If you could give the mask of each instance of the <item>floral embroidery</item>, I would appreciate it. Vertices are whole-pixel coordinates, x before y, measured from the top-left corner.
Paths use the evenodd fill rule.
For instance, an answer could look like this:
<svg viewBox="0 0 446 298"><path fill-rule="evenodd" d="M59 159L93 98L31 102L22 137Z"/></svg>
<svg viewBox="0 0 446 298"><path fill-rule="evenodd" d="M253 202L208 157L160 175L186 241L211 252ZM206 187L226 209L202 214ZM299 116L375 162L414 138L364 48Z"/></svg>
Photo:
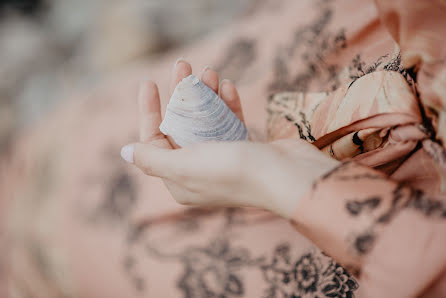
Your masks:
<svg viewBox="0 0 446 298"><path fill-rule="evenodd" d="M310 292L314 292L317 290L318 276L318 269L315 263L314 258L311 254L307 254L302 257L296 264L294 270L294 277L298 285L298 289L306 293Z"/></svg>
<svg viewBox="0 0 446 298"><path fill-rule="evenodd" d="M358 284L345 269L337 264L333 265L331 269L327 271L327 275L332 275L332 279L325 282L322 286L322 293L327 297L351 298L354 297L353 292L358 288Z"/></svg>
<svg viewBox="0 0 446 298"><path fill-rule="evenodd" d="M274 64L274 80L269 87L269 91L274 93L282 91L296 91L305 92L309 90L312 85L317 83L321 86L328 86L328 90L335 90L339 85L338 74L341 69L338 65L328 63L325 58L328 54L342 50L347 47L346 40L345 31L344 27L334 32L329 31L329 26L333 18L334 10L327 1L327 3L318 3L320 14L309 24L298 28L295 33L289 44L278 48ZM300 66L300 70L295 76L289 66L291 61L297 56L301 57L301 61L306 64Z"/></svg>
<svg viewBox="0 0 446 298"><path fill-rule="evenodd" d="M257 47L256 40L248 38L241 38L234 41L228 48L225 52L226 53L221 61L217 65L216 69L220 76L230 78L234 82L240 81L248 68L255 61L257 54Z"/></svg>
<svg viewBox="0 0 446 298"><path fill-rule="evenodd" d="M229 235L225 233L204 245L186 247L176 254L165 254L162 249L151 247L147 241L144 246L149 257L168 262L179 262L182 266L182 272L177 281L177 287L185 298L204 298L208 297L225 298L233 298L250 296L250 290L245 283L244 276L263 274L263 281L257 285L264 288L264 298L322 297L354 297L354 291L358 288L358 284L347 271L321 252L316 249L311 250L299 255L293 255L293 250L289 243L278 244L271 254L255 256L248 249L231 244ZM141 286L141 280L137 276L131 275L136 286ZM133 267L135 260L131 260Z"/></svg>
<svg viewBox="0 0 446 298"><path fill-rule="evenodd" d="M177 285L183 292L187 298L214 297L242 297L245 292L243 285L242 279L238 271L242 266L250 265L250 260L248 251L244 249L235 249L230 247L227 240L220 239L211 243L208 247L202 248L195 248L187 250L181 256L185 269Z"/></svg>
<svg viewBox="0 0 446 298"><path fill-rule="evenodd" d="M399 72L406 80L410 86L414 86L414 79L408 70L403 67L401 61L401 53L397 52L396 54L392 55L387 54L380 57L374 62L368 65L361 59L361 54L357 54L352 60L348 67L349 75L352 80L349 86L350 86L358 79L368 74L372 73L376 71L383 71L381 70Z"/></svg>
<svg viewBox="0 0 446 298"><path fill-rule="evenodd" d="M325 297L354 297L354 292L358 287L357 283L346 270L322 254L317 252L310 252L303 255L295 262L292 261L290 245L286 244L282 244L277 247L270 264L261 266L264 272L265 279L270 283L270 287L266 290L265 298Z"/></svg>
<svg viewBox="0 0 446 298"><path fill-rule="evenodd" d="M435 197L431 197L420 190L411 187L403 182L398 183L391 189L383 188L382 183L388 184L388 176L377 171L373 172L368 168L360 165L354 162L348 161L343 163L326 174L321 177L313 186L313 190L317 189L321 183L336 181L340 186L344 182L360 182L366 180L370 183L373 183L377 193L370 195L364 195L358 192L356 198L347 198L345 202L345 211L349 216L357 218L366 216L369 220L369 223L359 231L349 240L352 244L353 250L359 255L364 255L368 253L372 250L380 231L381 227L389 223L402 212L415 212L427 218L434 220L442 220L446 219L446 204L441 200Z"/></svg>

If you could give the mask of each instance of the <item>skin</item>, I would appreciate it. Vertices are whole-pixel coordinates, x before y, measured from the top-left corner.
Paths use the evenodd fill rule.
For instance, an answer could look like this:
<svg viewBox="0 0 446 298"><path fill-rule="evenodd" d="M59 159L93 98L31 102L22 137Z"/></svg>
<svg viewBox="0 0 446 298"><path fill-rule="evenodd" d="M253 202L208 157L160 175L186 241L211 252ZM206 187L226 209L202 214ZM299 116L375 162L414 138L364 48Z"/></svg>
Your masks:
<svg viewBox="0 0 446 298"><path fill-rule="evenodd" d="M281 140L271 143L235 142L204 143L181 148L177 147L172 140L161 133L159 127L162 120L158 87L152 80L141 84L139 95L139 109L140 129L139 142L128 145L133 154L133 165L141 169L144 174L161 178L176 201L181 204L199 206L246 206L262 208L289 219L294 211L296 204L318 178L338 165L339 162L325 155L312 145L304 141L295 139ZM232 111L243 121L242 107L237 90L231 82L224 80L220 83L217 72L209 68L205 68L202 73L201 80L221 97ZM192 66L185 61L181 60L176 63L172 74L170 94L181 80L192 73Z"/></svg>

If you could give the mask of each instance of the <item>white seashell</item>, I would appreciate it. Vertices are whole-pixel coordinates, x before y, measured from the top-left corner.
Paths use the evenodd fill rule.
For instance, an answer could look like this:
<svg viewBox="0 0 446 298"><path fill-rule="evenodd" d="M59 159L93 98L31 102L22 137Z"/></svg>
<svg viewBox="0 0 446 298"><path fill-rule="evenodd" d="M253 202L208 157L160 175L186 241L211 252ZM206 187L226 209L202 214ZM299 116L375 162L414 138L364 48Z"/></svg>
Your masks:
<svg viewBox="0 0 446 298"><path fill-rule="evenodd" d="M175 89L166 110L165 116L159 128L162 133L171 137L179 146L183 147L192 144L211 141L235 141L248 140L248 132L245 126L214 91L203 83L195 75L190 75L182 80Z"/></svg>

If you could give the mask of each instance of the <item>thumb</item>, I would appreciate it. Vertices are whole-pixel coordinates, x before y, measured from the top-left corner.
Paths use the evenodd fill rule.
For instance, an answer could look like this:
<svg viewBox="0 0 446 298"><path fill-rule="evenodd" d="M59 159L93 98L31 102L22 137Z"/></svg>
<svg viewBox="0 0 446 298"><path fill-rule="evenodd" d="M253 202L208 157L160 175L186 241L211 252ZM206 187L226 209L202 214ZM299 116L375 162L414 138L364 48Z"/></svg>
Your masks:
<svg viewBox="0 0 446 298"><path fill-rule="evenodd" d="M121 157L127 162L133 164L139 168L147 175L164 178L170 177L169 169L173 168L172 166L174 162L173 156L171 156L170 152L171 150L161 148L149 143L144 144L140 143L134 143L122 147L121 152Z"/></svg>

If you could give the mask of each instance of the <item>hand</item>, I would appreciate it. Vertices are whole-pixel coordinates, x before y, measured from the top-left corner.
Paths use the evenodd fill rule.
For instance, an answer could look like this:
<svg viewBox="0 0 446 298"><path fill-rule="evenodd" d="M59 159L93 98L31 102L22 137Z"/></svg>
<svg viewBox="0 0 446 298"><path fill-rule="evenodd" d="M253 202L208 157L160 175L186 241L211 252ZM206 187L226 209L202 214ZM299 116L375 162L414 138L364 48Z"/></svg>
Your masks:
<svg viewBox="0 0 446 298"><path fill-rule="evenodd" d="M234 84L228 80L223 80L220 84L218 73L207 66L202 72L201 77L201 81L218 94L235 115L246 125L245 123L239 96ZM163 139L167 139L171 145L170 148L180 148L171 137L165 136L159 131L152 131L152 126L143 122L147 121L151 121L150 115L147 115L149 104L154 104L153 108L159 110L159 107L156 106L157 100L159 101L159 96L157 87L155 83L149 81L141 86L139 98L140 116L140 142L147 142L147 133L157 133L156 137ZM170 85L170 94L171 96L174 90L180 81L186 77L192 74L192 68L190 64L183 60L179 59L175 64L172 74ZM148 103L148 96L147 92L154 92L157 94L151 94L153 102ZM159 127L159 123L157 123L157 127Z"/></svg>
<svg viewBox="0 0 446 298"><path fill-rule="evenodd" d="M291 216L298 199L305 193L316 179L337 165L338 162L326 156L310 144L300 140L284 140L269 144L238 142L203 143L178 149L158 130L162 119L160 109L160 99L156 84L152 82L142 84L139 97L140 115L140 143L125 146L122 151L123 158L141 168L145 174L162 178L175 200L181 204L215 206L249 206L267 209L287 218ZM239 97L233 83L227 82L220 89L220 96L239 118L243 119ZM183 78L191 74L192 70L188 63L180 61L175 68L173 77L174 87ZM218 74L209 69L203 73L202 81L218 93Z"/></svg>

